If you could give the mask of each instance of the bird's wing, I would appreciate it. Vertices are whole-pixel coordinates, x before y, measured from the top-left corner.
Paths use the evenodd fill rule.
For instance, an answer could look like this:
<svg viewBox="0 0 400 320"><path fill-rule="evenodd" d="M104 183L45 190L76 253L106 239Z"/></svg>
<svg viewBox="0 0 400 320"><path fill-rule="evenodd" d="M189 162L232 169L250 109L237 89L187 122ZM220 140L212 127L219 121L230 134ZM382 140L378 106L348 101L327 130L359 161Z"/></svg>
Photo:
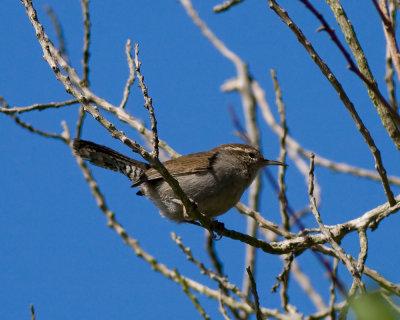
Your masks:
<svg viewBox="0 0 400 320"><path fill-rule="evenodd" d="M179 162L177 165L176 159L169 160L162 163L173 177L191 174L196 173L206 172L210 170L217 156L218 152L213 152L208 151L192 154L187 155L179 157ZM162 179L162 177L158 171L153 168L151 168L146 171L144 175L134 182L133 187L137 186L146 181L152 181Z"/></svg>

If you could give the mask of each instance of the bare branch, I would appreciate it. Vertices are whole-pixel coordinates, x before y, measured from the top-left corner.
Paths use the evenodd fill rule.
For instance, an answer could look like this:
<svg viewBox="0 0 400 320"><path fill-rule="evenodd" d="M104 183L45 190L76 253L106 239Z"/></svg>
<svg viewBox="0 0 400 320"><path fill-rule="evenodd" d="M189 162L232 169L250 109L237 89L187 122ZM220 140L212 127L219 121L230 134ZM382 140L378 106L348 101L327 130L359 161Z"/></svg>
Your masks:
<svg viewBox="0 0 400 320"><path fill-rule="evenodd" d="M82 80L80 83L82 87L88 87L90 83L89 80L89 63L88 65L90 55L89 48L90 45L91 25L89 13L89 8L88 8L90 0L81 0L81 4L83 16L84 29L83 52L82 64L83 70L83 75ZM81 137L83 125L85 118L86 114L82 105L79 111L78 118L76 126L77 130L76 137L78 139Z"/></svg>
<svg viewBox="0 0 400 320"><path fill-rule="evenodd" d="M131 54L132 47L131 44L131 39L128 39L126 45L126 51L127 60L129 68L129 76L128 78L124 89L123 98L119 107L119 108L123 109L126 105L130 93L130 89L135 80L135 68L134 61Z"/></svg>
<svg viewBox="0 0 400 320"><path fill-rule="evenodd" d="M287 151L286 150L286 140L288 129L286 122L285 106L282 100L281 90L277 79L275 70L271 70L271 76L274 84L274 88L276 99L276 103L280 117L283 134L280 138L280 150L279 161L285 163ZM280 201L280 209L282 220L282 225L285 230L290 230L289 218L287 210L288 203L286 195L286 187L285 180L286 166L279 166L279 176L278 180L280 192L278 197Z"/></svg>
<svg viewBox="0 0 400 320"><path fill-rule="evenodd" d="M83 54L82 63L83 69L82 86L87 87L89 86L89 67L88 63L90 55L89 48L90 44L91 28L91 24L89 14L89 1L91 0L81 0L81 4L83 16L84 29Z"/></svg>
<svg viewBox="0 0 400 320"><path fill-rule="evenodd" d="M52 21L56 34L57 38L59 42L59 49L58 49L62 57L67 61L68 61L68 55L66 47L66 43L62 27L56 14L50 6L46 6L45 8L47 13L50 17Z"/></svg>
<svg viewBox="0 0 400 320"><path fill-rule="evenodd" d="M263 318L262 314L260 309L259 298L257 291L256 283L254 278L250 267L247 267L246 270L250 280L252 291L255 303L256 315L257 320L262 320Z"/></svg>
<svg viewBox="0 0 400 320"><path fill-rule="evenodd" d="M0 106L0 112L2 113L9 114L13 114L17 113L20 114L37 110L40 111L53 108L58 108L75 104L79 103L76 99L72 99L62 102L52 102L44 104L35 104L30 106L24 107L1 108Z"/></svg>
<svg viewBox="0 0 400 320"><path fill-rule="evenodd" d="M288 306L289 302L289 298L287 293L288 287L289 278L291 267L293 260L293 254L288 254L283 257L284 264L282 272L276 277L277 281L275 285L273 286L271 290L272 292L276 292L276 290L280 285L281 287L280 293L282 308L287 312L289 311Z"/></svg>
<svg viewBox="0 0 400 320"><path fill-rule="evenodd" d="M83 125L86 114L86 113L83 107L82 106L79 108L78 119L76 125L76 131L77 131L76 135L76 139L80 139L80 138L82 134Z"/></svg>
<svg viewBox="0 0 400 320"><path fill-rule="evenodd" d="M65 138L61 135L57 134L49 133L35 128L31 125L25 122L18 117L13 113L9 113L10 117L20 126L25 129L26 129L31 132L47 138L51 138L59 140L65 142ZM5 107L0 109L3 109L8 110L9 107L4 98L0 96L0 103Z"/></svg>
<svg viewBox="0 0 400 320"><path fill-rule="evenodd" d="M334 279L333 281L334 277L331 282L330 288L330 292L329 309L331 310L330 315L330 320L335 320L336 318L336 316L334 308L334 304L336 299L335 287L335 283ZM333 266L332 271L335 278L337 277L338 260L336 257L333 261Z"/></svg>
<svg viewBox="0 0 400 320"><path fill-rule="evenodd" d="M399 284L395 284L391 282L385 278L376 271L367 267L368 266L364 266L364 274L366 275L378 283L381 287L398 296L400 296L400 286Z"/></svg>
<svg viewBox="0 0 400 320"><path fill-rule="evenodd" d="M395 69L396 69L398 80L400 80L400 54L393 26L390 18L386 0L379 0L379 5L376 0L371 0L377 11L382 21L385 36L388 48L389 48Z"/></svg>
<svg viewBox="0 0 400 320"><path fill-rule="evenodd" d="M222 299L219 299L219 310L223 316L225 320L230 320L230 319L225 309L224 303L223 303ZM222 291L220 287L221 297L222 295Z"/></svg>
<svg viewBox="0 0 400 320"><path fill-rule="evenodd" d="M157 122L155 117L154 110L152 103L152 98L148 96L148 90L144 83L144 77L141 73L141 63L138 57L139 52L138 48L138 44L135 44L134 51L135 49L135 70L137 74L139 82L138 86L141 88L142 92L145 102L145 107L149 112L151 120L152 125L153 139L152 144L153 142L153 149L152 156L157 159L159 155L159 150L158 148L159 142L157 130Z"/></svg>
<svg viewBox="0 0 400 320"><path fill-rule="evenodd" d="M232 7L244 1L242 0L227 0L229 1L225 1L221 4L214 6L213 11L214 9L214 13L220 13L228 10Z"/></svg>
<svg viewBox="0 0 400 320"><path fill-rule="evenodd" d="M208 233L206 233L206 250L210 258L212 264L217 274L222 277L223 275L223 266L216 253L214 245L214 240L210 234Z"/></svg>
<svg viewBox="0 0 400 320"><path fill-rule="evenodd" d="M364 267L365 266L365 262L367 257L368 247L368 240L366 235L366 231L365 229L361 229L362 230L359 230L360 247L360 251L358 259L357 268L362 275Z"/></svg>
<svg viewBox="0 0 400 320"><path fill-rule="evenodd" d="M275 233L276 234L282 236L286 238L292 238L296 237L296 235L285 230L281 228L276 224L267 220L258 212L254 210L253 210L242 203L240 202L235 205L235 207L239 212L248 216L254 219L257 223L259 227L264 228Z"/></svg>
<svg viewBox="0 0 400 320"><path fill-rule="evenodd" d="M177 278L182 287L183 290L192 302L196 309L205 320L210 320L210 316L208 315L200 304L197 298L189 289L189 287L187 283L184 278L180 275L176 269L174 271Z"/></svg>
<svg viewBox="0 0 400 320"><path fill-rule="evenodd" d="M386 69L385 80L389 97L389 102L393 109L397 112L399 107L398 102L397 104L396 98L395 83L393 78L394 74L393 65L393 60L391 56L391 52L388 42L386 44ZM397 11L393 1L389 1L389 16L394 30L396 27L396 15Z"/></svg>
<svg viewBox="0 0 400 320"><path fill-rule="evenodd" d="M33 304L30 305L31 316L31 320L35 320L35 313Z"/></svg>

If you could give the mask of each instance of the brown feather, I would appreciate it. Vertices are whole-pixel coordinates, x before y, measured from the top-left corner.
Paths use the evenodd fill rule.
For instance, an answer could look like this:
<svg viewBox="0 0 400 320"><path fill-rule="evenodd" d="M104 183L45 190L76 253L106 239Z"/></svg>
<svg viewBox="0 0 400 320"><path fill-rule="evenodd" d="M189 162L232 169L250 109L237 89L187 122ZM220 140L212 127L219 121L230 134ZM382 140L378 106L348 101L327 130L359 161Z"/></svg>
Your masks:
<svg viewBox="0 0 400 320"><path fill-rule="evenodd" d="M179 164L175 161L176 159L169 160L164 162L163 164L172 176L180 176L194 173L198 173L205 172L209 171L213 162L219 153L211 150L209 151L196 153L183 156L179 157ZM155 168L151 168L146 171L144 175L131 186L133 187L137 186L146 181L152 181L157 180L163 178Z"/></svg>

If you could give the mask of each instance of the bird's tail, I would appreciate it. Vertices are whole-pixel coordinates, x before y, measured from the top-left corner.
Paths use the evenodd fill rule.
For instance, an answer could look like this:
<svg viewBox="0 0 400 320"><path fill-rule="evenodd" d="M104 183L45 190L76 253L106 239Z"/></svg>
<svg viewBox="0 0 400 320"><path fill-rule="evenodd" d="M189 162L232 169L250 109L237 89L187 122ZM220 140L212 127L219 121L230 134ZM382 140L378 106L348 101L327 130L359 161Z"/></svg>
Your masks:
<svg viewBox="0 0 400 320"><path fill-rule="evenodd" d="M132 181L137 181L149 167L146 163L135 160L117 152L105 146L96 144L92 142L78 139L73 141L74 153L87 160L97 166L122 173L128 177Z"/></svg>

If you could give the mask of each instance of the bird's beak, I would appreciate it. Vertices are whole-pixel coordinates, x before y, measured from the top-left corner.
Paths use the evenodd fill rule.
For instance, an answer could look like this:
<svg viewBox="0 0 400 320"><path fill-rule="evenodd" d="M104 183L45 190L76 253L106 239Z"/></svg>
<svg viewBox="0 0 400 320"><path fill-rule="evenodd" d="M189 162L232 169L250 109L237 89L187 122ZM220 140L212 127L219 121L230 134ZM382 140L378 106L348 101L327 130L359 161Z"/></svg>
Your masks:
<svg viewBox="0 0 400 320"><path fill-rule="evenodd" d="M270 160L264 159L263 161L263 165L265 166L274 165L286 166L288 165L284 163L279 161Z"/></svg>

